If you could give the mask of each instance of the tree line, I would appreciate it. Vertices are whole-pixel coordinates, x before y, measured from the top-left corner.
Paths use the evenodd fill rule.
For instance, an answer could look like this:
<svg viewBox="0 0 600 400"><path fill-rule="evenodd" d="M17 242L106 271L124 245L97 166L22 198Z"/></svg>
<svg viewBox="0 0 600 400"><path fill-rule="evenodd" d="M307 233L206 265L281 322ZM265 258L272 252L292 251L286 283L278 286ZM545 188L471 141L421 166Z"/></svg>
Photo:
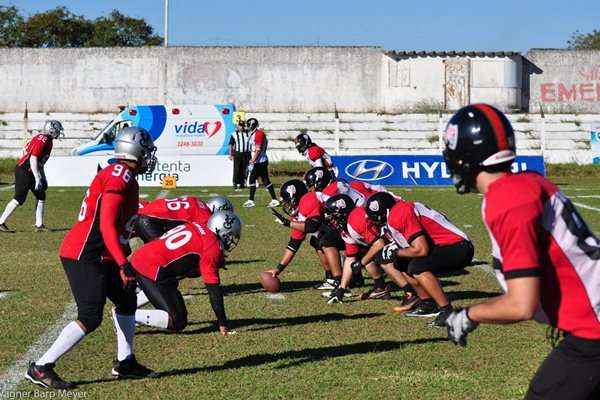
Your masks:
<svg viewBox="0 0 600 400"><path fill-rule="evenodd" d="M126 47L149 46L160 45L163 40L143 18L133 18L114 10L107 15L91 20L81 15L76 15L65 7L59 7L46 11L33 14L25 18L16 6L0 6L0 47L29 47L40 48L63 47L114 47L121 46Z"/></svg>

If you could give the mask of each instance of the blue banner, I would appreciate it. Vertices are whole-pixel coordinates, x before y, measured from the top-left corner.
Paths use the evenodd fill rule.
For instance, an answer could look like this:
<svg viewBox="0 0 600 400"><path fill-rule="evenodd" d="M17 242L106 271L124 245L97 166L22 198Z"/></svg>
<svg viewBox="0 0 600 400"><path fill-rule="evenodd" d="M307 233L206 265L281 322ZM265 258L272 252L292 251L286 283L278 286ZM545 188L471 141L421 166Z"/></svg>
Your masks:
<svg viewBox="0 0 600 400"><path fill-rule="evenodd" d="M336 168L338 178L346 180L361 180L369 183L385 185L401 185L405 186L418 185L451 185L452 181L448 172L442 155L355 155L353 156L332 156ZM518 156L512 167L513 172L529 170L538 172L545 175L544 161L542 156Z"/></svg>

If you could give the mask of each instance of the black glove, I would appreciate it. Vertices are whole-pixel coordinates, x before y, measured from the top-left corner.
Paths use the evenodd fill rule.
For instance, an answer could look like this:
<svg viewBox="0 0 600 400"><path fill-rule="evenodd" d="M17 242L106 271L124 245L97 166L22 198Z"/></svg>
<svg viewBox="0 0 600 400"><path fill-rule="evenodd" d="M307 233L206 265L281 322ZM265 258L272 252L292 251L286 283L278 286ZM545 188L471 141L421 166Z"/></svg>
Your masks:
<svg viewBox="0 0 600 400"><path fill-rule="evenodd" d="M273 215L276 219L276 221L286 227L290 227L290 220L273 208L272 207L271 211Z"/></svg>
<svg viewBox="0 0 600 400"><path fill-rule="evenodd" d="M351 263L351 266L352 274L357 274L361 271L364 266L359 258Z"/></svg>
<svg viewBox="0 0 600 400"><path fill-rule="evenodd" d="M130 262L128 262L122 266L120 273L123 284L124 290L127 292L134 292L137 285L135 272Z"/></svg>
<svg viewBox="0 0 600 400"><path fill-rule="evenodd" d="M466 338L468 334L477 328L478 323L471 320L468 316L468 309L457 309L450 314L445 321L448 331L448 339L454 343L464 347L467 343Z"/></svg>
<svg viewBox="0 0 600 400"><path fill-rule="evenodd" d="M398 246L394 243L385 245L375 256L374 259L375 263L379 265L383 265L392 263L396 260L397 256Z"/></svg>

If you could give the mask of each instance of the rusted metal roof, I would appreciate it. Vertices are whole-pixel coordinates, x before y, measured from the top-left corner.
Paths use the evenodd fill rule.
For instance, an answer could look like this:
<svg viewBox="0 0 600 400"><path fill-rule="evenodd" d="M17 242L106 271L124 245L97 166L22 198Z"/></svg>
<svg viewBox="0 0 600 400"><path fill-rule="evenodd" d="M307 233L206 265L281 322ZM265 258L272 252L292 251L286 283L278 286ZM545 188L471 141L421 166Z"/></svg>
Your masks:
<svg viewBox="0 0 600 400"><path fill-rule="evenodd" d="M407 58L430 57L509 57L520 56L522 53L511 51L498 51L494 52L472 51L389 51L385 53L392 58Z"/></svg>

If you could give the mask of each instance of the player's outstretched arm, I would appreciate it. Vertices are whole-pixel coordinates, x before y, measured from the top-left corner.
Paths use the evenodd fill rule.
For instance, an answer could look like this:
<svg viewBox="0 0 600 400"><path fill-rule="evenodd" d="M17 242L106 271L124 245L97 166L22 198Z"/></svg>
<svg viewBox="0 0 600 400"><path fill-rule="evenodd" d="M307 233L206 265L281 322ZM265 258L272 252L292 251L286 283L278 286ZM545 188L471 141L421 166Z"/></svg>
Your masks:
<svg viewBox="0 0 600 400"><path fill-rule="evenodd" d="M220 284L206 284L206 288L208 292L210 304L217 319L217 324L218 324L220 333L225 336L229 333L229 326L224 307L223 292L222 288Z"/></svg>

